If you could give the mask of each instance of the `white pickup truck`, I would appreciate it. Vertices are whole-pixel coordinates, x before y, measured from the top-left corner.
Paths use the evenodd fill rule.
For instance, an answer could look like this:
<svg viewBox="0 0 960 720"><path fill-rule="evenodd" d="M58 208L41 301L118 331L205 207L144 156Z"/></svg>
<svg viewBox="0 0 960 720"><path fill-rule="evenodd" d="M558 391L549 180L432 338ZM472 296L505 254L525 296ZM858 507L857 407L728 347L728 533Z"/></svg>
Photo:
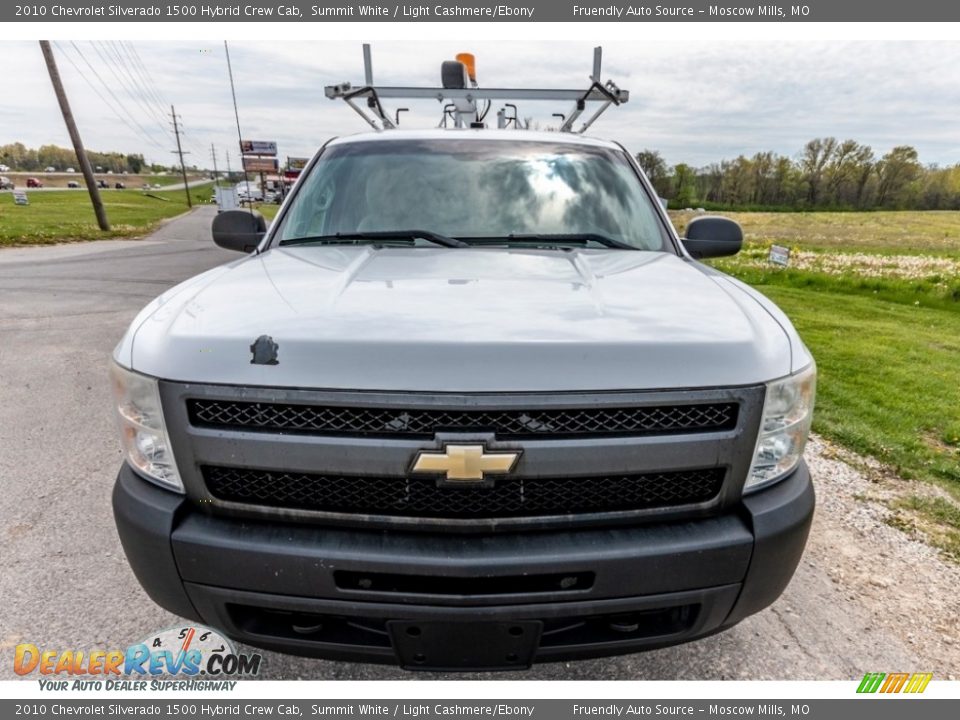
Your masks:
<svg viewBox="0 0 960 720"><path fill-rule="evenodd" d="M220 213L213 228L215 242L245 255L167 291L140 313L114 352L113 375L126 458L114 490L115 517L123 545L139 582L159 605L252 645L305 655L440 670L523 668L537 662L625 653L692 640L730 627L773 602L785 588L801 557L814 510L814 490L802 454L810 426L816 377L814 360L783 313L758 292L698 261L737 252L743 239L738 224L719 217L697 217L680 239L636 161L618 144L569 133L463 127L425 131L393 130L331 140L318 151L268 230L261 216L244 210Z"/></svg>

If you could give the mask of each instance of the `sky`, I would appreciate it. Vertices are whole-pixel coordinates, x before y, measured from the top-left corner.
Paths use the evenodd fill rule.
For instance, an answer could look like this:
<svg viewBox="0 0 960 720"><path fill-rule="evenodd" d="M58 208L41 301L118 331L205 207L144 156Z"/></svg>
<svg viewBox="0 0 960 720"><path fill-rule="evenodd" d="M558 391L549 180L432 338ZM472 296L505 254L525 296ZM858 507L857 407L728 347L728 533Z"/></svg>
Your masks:
<svg viewBox="0 0 960 720"><path fill-rule="evenodd" d="M719 42L713 45L645 42L605 42L603 75L631 92L629 104L608 110L589 134L619 141L633 152L647 148L659 150L669 164L684 162L697 166L767 150L793 157L814 137L851 138L872 146L878 155L901 143L916 146L922 163L960 164L960 42ZM237 170L238 140L223 42L215 39L207 43L58 41L56 58L87 149L143 153L149 161L171 164L175 145L164 116L172 102L182 120L187 163L210 168L210 145L216 146L221 171L228 151ZM310 156L328 138L369 129L343 102L326 99L322 87L345 81L363 84L361 42L312 42L230 43L243 138L278 142L280 156ZM595 42L513 42L431 43L398 41L373 45L374 84L438 86L440 63L462 50L475 53L480 87L587 87ZM19 141L32 148L44 144L71 145L37 43L0 41L1 56L13 59L0 78L0 144ZM434 127L440 119L440 105L435 101L401 102L412 111L402 116L402 127ZM564 103L521 103L520 114L545 126L556 122L550 114L570 110ZM139 70L131 45L143 66Z"/></svg>

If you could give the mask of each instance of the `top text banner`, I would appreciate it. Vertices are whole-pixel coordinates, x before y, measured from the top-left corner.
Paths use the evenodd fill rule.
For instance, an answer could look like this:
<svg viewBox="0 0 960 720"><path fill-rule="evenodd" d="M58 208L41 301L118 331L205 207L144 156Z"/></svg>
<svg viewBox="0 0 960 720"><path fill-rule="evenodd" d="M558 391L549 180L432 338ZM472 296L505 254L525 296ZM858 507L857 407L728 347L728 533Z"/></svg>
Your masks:
<svg viewBox="0 0 960 720"><path fill-rule="evenodd" d="M640 4L594 0L451 0L418 3L396 2L356 2L349 0L304 0L233 2L179 0L174 4L144 0L35 0L29 3L0 5L0 22L92 22L126 21L187 22L384 22L435 21L518 22L859 22L950 22L960 20L960 3L935 0L802 0L798 3L764 4L694 0Z"/></svg>

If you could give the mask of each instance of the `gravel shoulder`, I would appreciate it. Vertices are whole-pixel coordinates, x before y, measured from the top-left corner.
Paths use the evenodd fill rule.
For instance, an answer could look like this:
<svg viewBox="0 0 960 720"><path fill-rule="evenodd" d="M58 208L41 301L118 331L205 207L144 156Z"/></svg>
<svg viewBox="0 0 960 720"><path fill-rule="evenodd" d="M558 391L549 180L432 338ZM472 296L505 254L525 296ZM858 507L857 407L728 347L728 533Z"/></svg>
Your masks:
<svg viewBox="0 0 960 720"><path fill-rule="evenodd" d="M121 457L115 441L106 371L109 354L133 316L147 301L177 282L237 256L217 250L209 239L210 208L202 208L165 225L147 240L0 250L0 335L0 477L4 489L0 496L0 679L13 679L12 652L18 642L32 642L50 649L121 647L181 621L147 600L129 569L116 536L108 498ZM960 679L960 568L917 537L891 525L895 512L887 507L894 498L927 491L816 437L806 451L818 492L818 506L807 550L788 590L774 606L721 634L685 645L625 657L538 666L528 673L486 675L486 679L603 680L614 679L858 679L866 672L932 672L937 679ZM329 662L264 653L264 679L424 679L390 667ZM444 675L448 679L480 676Z"/></svg>
<svg viewBox="0 0 960 720"><path fill-rule="evenodd" d="M810 539L801 567L783 599L769 610L791 635L816 632L820 651L811 657L821 668L812 668L811 679L821 674L831 678L843 664L866 672L875 666L880 671L892 671L890 654L899 658L902 671L929 671L942 680L960 678L960 593L960 566L944 558L935 548L894 526L895 513L887 503L908 494L936 492L928 486L896 478L870 459L862 458L815 436L808 445L807 459L816 480L818 506ZM833 649L836 658L822 657L827 646ZM800 619L802 613L814 613L812 618Z"/></svg>

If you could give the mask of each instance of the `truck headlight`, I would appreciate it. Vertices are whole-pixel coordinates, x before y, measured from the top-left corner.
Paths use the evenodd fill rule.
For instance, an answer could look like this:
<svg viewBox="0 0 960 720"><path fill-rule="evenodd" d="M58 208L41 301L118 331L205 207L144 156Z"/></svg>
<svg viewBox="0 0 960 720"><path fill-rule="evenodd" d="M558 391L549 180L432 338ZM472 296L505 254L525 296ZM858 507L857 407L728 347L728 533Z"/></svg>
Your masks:
<svg viewBox="0 0 960 720"><path fill-rule="evenodd" d="M111 364L111 379L115 399L121 437L121 446L127 462L142 476L168 489L183 492L183 485L176 465L164 422L157 380L128 370L115 363Z"/></svg>
<svg viewBox="0 0 960 720"><path fill-rule="evenodd" d="M770 484L791 472L799 463L810 431L815 397L816 379L816 366L812 362L808 367L793 375L767 384L761 427L751 468L744 487L745 492Z"/></svg>

